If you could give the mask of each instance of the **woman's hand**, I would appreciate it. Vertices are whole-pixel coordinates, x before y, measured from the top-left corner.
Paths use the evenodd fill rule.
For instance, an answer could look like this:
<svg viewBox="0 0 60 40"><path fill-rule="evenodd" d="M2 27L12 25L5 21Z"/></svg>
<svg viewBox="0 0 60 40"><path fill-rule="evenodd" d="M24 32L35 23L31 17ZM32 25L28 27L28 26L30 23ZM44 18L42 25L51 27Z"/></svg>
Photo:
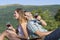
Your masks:
<svg viewBox="0 0 60 40"><path fill-rule="evenodd" d="M16 32L16 31L10 23L7 27L8 30L12 30L12 31Z"/></svg>

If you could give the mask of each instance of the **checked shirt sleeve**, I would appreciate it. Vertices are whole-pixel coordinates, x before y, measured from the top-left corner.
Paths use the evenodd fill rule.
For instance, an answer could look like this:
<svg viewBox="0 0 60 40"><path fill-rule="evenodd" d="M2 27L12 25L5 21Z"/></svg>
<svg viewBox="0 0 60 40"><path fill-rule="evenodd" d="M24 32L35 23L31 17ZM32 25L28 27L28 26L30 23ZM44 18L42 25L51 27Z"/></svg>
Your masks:
<svg viewBox="0 0 60 40"><path fill-rule="evenodd" d="M28 29L34 33L38 30L38 29L35 23L33 22L29 22L28 25Z"/></svg>

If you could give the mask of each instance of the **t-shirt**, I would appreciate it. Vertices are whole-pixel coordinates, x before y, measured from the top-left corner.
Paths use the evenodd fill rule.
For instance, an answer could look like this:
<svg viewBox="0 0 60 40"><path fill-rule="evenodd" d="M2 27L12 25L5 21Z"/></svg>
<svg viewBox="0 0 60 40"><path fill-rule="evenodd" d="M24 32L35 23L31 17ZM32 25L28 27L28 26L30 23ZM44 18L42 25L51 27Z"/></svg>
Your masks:
<svg viewBox="0 0 60 40"><path fill-rule="evenodd" d="M24 36L24 35L21 25L20 25L17 27L18 35L23 36Z"/></svg>

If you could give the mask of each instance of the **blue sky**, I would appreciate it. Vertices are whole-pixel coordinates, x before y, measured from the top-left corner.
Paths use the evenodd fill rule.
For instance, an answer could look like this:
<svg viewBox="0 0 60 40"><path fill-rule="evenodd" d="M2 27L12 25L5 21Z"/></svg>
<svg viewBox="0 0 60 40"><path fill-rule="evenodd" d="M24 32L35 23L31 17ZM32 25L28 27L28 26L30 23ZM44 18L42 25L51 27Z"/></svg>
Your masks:
<svg viewBox="0 0 60 40"><path fill-rule="evenodd" d="M17 4L28 5L51 5L56 4L60 4L60 0L0 0L0 5L4 5L11 4Z"/></svg>

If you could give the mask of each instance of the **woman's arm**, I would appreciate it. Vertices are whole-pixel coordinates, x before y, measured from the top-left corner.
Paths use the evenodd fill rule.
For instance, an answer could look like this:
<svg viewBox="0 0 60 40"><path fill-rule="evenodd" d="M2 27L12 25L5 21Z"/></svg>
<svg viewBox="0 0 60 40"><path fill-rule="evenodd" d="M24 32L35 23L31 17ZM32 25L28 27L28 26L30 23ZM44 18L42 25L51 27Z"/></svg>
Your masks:
<svg viewBox="0 0 60 40"><path fill-rule="evenodd" d="M28 38L27 27L26 29L26 24L22 24L21 23L24 34L24 37L27 38Z"/></svg>
<svg viewBox="0 0 60 40"><path fill-rule="evenodd" d="M15 32L16 32L16 29L12 27L14 26L10 25L10 27L7 27L7 29L12 31Z"/></svg>

